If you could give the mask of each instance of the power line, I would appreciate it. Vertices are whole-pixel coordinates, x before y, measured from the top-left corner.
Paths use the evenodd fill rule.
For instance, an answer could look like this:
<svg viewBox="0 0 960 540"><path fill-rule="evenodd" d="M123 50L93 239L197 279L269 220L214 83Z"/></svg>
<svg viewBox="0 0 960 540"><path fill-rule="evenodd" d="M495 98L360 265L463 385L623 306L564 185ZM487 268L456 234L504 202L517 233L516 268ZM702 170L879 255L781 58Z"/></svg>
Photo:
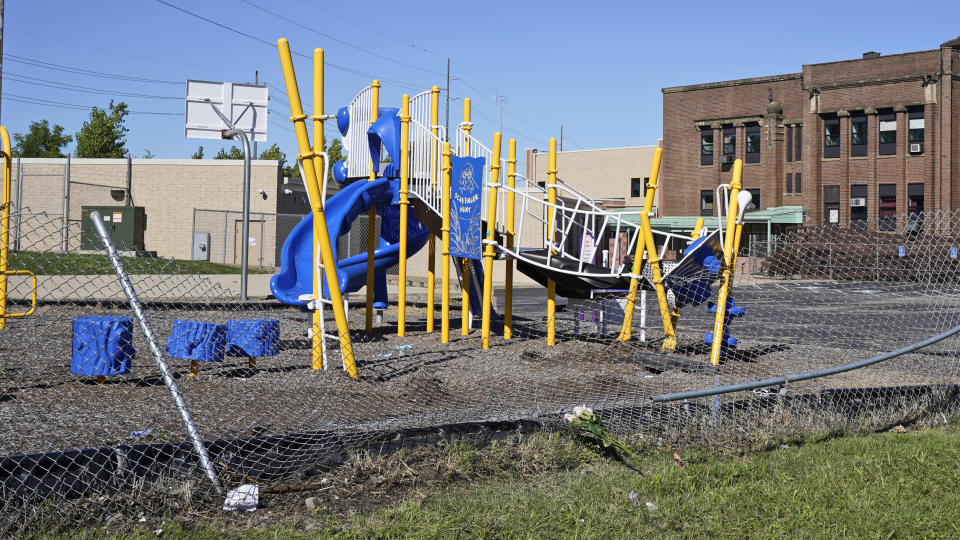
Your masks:
<svg viewBox="0 0 960 540"><path fill-rule="evenodd" d="M361 28L374 32L380 37L384 37L422 51L442 58L447 56L418 45L384 33L382 28L372 27L348 18L322 6L305 0L300 0L304 3L315 8L333 15Z"/></svg>
<svg viewBox="0 0 960 540"><path fill-rule="evenodd" d="M96 106L91 106L37 98L34 97L8 93L4 93L2 99L9 99L13 101L38 105L45 105L64 108L80 110L90 110ZM172 112L148 111L137 111L129 110L128 114L149 115L176 116L182 116L181 112L174 113Z"/></svg>
<svg viewBox="0 0 960 540"><path fill-rule="evenodd" d="M274 49L276 44L211 19L185 9L164 0L155 0L158 2L171 8L214 25L221 28L248 38ZM373 79L378 77L372 74L352 69L347 67L332 63L326 61L325 65L357 76ZM413 89L419 89L423 85L384 78L380 78L381 81L386 82L402 87ZM293 54L312 61L312 57L305 54L293 51Z"/></svg>
<svg viewBox="0 0 960 540"><path fill-rule="evenodd" d="M241 0L250 6L260 10L289 23L316 34L355 49L382 59L389 61L411 68L419 70L436 75L442 75L441 73L396 59L359 46L336 37L319 31L314 28L304 25L293 19L289 18L246 0Z"/></svg>
<svg viewBox="0 0 960 540"><path fill-rule="evenodd" d="M136 98L172 100L183 100L183 96L166 96L134 93L112 90L93 88L54 81L6 72L5 75L15 81L26 84L72 91L78 92L93 93Z"/></svg>
<svg viewBox="0 0 960 540"><path fill-rule="evenodd" d="M154 79L115 74L72 67L54 63L11 54L5 52L4 57L14 62L27 64L32 66L90 76L94 76L113 79L157 84L178 85L184 84L183 81L174 81Z"/></svg>

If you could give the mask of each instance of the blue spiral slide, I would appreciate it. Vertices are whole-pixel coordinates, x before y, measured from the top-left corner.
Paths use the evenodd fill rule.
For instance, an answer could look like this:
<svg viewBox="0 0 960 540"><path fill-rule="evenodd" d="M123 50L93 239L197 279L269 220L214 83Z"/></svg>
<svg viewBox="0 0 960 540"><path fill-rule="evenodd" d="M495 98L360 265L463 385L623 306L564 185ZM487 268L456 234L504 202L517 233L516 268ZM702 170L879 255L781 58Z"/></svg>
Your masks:
<svg viewBox="0 0 960 540"><path fill-rule="evenodd" d="M360 180L347 185L325 202L325 215L336 264L336 273L342 293L356 292L366 285L367 256L365 252L339 260L335 239L347 233L355 219L376 205L378 214L381 218L381 236L379 245L374 252L374 308L383 309L387 304L386 269L399 263L399 222L398 185L396 180L381 178L371 182ZM312 294L313 260L313 217L309 213L286 238L281 251L281 271L270 279L271 292L278 301L289 305L306 306L307 302L299 296ZM428 229L411 215L407 227L407 257L413 256L427 243ZM325 275L322 280L325 298L329 298Z"/></svg>

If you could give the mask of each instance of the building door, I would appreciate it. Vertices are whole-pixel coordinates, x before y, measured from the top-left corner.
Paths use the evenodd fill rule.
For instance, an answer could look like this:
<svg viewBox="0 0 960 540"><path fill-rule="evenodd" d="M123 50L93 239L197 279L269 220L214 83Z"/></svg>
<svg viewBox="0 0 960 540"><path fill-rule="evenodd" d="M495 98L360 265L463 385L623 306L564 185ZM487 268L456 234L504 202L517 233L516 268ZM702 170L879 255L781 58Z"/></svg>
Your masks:
<svg viewBox="0 0 960 540"><path fill-rule="evenodd" d="M263 254L262 250L263 242L264 221L261 219L253 219L251 218L249 222L249 248L248 263L249 267L263 267ZM234 235L232 264L237 265L241 265L242 251L242 241L243 219L234 219Z"/></svg>

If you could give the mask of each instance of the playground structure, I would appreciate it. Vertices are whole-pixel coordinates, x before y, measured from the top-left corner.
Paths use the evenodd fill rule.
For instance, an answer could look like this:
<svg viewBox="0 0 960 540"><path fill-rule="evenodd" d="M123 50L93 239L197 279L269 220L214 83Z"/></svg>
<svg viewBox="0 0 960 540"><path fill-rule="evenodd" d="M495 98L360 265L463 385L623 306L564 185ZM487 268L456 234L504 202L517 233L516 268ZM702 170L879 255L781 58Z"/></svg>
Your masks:
<svg viewBox="0 0 960 540"><path fill-rule="evenodd" d="M322 51L314 52L314 114L304 115L285 41L279 47L312 213L288 239L275 291L282 301L239 301L237 294L173 261L119 257L105 232L103 253L44 253L42 237L60 233L49 215L16 216L15 222L40 240L9 253L4 234L0 262L7 273L0 300L10 316L0 334L0 486L0 531L10 536L42 517L97 521L109 512L90 513L90 501L129 520L183 511L167 494L190 492L195 510L221 509L224 491L250 482L277 492L308 485L358 451L385 452L463 435L479 439L554 427L574 405L591 405L612 431L673 443L748 444L758 438L880 429L930 416L953 415L960 385L960 265L957 261L959 213L926 214L920 235L905 215L892 233L836 227L807 227L774 239L763 265L755 273L734 272L747 199L740 187L740 164L731 166L731 184L717 187L721 210L715 229L710 218L691 236L668 235L649 226L655 188L660 189L656 159L643 213L631 217L609 212L563 183L553 158L543 188L516 172L516 144L509 140L505 160L499 135L488 148L473 137L469 104L448 145L436 118L436 89L401 101L397 110L380 108L378 83L362 90L341 115L324 114ZM396 299L388 297L384 270L396 263L402 276L409 254L440 244L440 260L428 256L430 287L416 299L401 277ZM482 236L467 245L457 241L455 183L471 164ZM587 247L585 231L601 239L605 232L625 235L629 262L624 268L604 267ZM341 258L335 239L365 213L372 230L366 252ZM329 165L323 152L322 124L343 120L348 160ZM548 290L534 306L510 300L512 271L525 272ZM503 304L494 305L491 268L498 260L506 271ZM364 288L363 316L347 318L343 294ZM323 187L329 167L348 183L327 200ZM660 323L637 328L646 291L656 295L648 310ZM686 246L679 261L663 261L668 238ZM451 294L451 266L461 270L463 295ZM371 128L391 162L370 151ZM555 296L577 299L558 317ZM479 332L468 332L471 309L481 320ZM432 296L439 261L441 299ZM241 328L248 339L232 339L230 328ZM460 247L483 260L455 256ZM381 306L385 324L373 324ZM590 310L608 316L587 321Z"/></svg>
<svg viewBox="0 0 960 540"><path fill-rule="evenodd" d="M721 280L719 303L742 315L728 300L744 210L750 198L739 197L742 165L737 161L730 186L721 186L727 206L726 223L718 221L719 242L699 240L699 233L709 236L701 226L692 238L654 230L650 224L662 151L656 150L643 210L636 216L610 212L558 179L555 138L550 140L548 182L542 187L516 172L516 141L509 140L507 159L501 156L502 136L496 132L491 148L472 137L471 99L464 99L464 118L448 143L438 122L438 86L414 96L403 94L401 108L380 107L380 83L375 80L334 115L324 114L323 51L314 51L314 144L311 150L288 42L282 38L278 45L300 150L298 157L313 210L289 236L283 247L281 272L271 280L271 291L280 302L312 308L315 368L328 368L326 339L338 338L344 370L357 379L343 295L366 288L365 331L372 331L373 313L387 308L386 268L399 265L397 336L406 335L406 259L428 246L426 332L434 332L435 238L441 237L441 343L449 342L450 264L458 270L462 293L462 334L467 336L474 311L481 314L480 347L489 349L493 314L493 260L507 259L503 313L503 337L511 339L513 266L547 288L546 345L556 345L556 291L569 298L590 298L596 290L625 292L625 315L619 340L630 341L633 314L641 290L655 290L665 335L662 351L676 349L675 326L684 303L700 304L710 294L712 281ZM348 159L332 164L334 179L346 187L328 200L326 196L328 161L323 149L323 121L336 119ZM626 251L633 254L631 267L596 265L596 247L586 239L622 235L627 236ZM339 260L335 241L365 212L368 216L368 251ZM693 245L675 273L662 268L661 257L671 237ZM692 273L701 273L709 256L712 271L697 279L698 292L692 295L681 282ZM714 366L736 339L711 340ZM730 309L717 310L714 334L726 336ZM524 228L542 227L543 236L536 245L524 245ZM327 333L324 306L333 307L336 333ZM382 224L379 239L373 227L378 215ZM610 259L618 260L618 242ZM462 173L454 184L454 169ZM500 182L504 168L507 182Z"/></svg>

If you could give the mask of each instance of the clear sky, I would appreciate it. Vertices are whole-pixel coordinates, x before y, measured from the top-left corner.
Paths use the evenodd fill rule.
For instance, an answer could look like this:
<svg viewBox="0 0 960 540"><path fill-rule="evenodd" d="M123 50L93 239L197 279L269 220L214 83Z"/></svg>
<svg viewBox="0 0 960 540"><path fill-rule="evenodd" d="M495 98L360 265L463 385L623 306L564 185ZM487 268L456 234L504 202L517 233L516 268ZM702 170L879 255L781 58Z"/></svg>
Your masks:
<svg viewBox="0 0 960 540"><path fill-rule="evenodd" d="M960 34L960 1L932 0L920 3L880 1L734 2L667 1L661 2L571 2L567 1L413 2L294 0L97 0L90 2L15 0L6 2L3 38L2 122L13 133L24 132L30 121L46 119L75 134L94 105L105 107L111 97L129 104L127 146L135 158L149 152L160 158L186 158L202 143L209 158L228 143L183 138L184 79L252 82L255 70L270 85L271 103L268 138L293 158L296 152L276 46L277 37L288 37L296 54L296 68L305 101L310 95L313 47L326 49L327 112L334 112L375 77L382 80L381 106L399 106L401 95L445 85L446 58L452 62L451 126L462 117L461 97L472 97L476 136L488 142L499 123L498 94L506 96L503 117L504 138L516 137L520 148L546 148L548 137L558 137L563 124L564 150L656 144L662 130L661 87L798 72L803 64L852 59L871 49L886 54L932 49ZM336 134L331 121L327 133Z"/></svg>

